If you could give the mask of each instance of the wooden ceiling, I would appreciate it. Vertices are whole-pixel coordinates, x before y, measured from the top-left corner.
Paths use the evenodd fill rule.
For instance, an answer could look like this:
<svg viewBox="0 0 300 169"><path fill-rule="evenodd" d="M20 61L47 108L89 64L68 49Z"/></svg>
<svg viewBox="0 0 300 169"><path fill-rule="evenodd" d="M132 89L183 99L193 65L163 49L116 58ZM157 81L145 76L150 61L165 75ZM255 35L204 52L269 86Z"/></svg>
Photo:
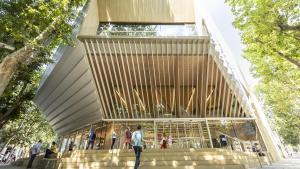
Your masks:
<svg viewBox="0 0 300 169"><path fill-rule="evenodd" d="M239 102L237 95L231 88L228 82L220 68L216 61L216 57L209 52L209 41L205 39L179 40L175 42L166 40L158 40L140 39L111 40L94 39L92 40L84 40L88 61L93 74L95 83L97 87L100 101L102 105L104 117L108 119L156 118L191 118L214 117L247 117L249 116Z"/></svg>

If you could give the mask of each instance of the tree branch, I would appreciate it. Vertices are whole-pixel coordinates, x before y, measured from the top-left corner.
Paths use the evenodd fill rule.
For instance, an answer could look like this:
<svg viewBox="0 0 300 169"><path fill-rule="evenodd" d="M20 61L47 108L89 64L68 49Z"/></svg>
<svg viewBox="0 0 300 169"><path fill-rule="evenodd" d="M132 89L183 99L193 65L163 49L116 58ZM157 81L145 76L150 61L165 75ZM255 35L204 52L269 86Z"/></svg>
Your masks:
<svg viewBox="0 0 300 169"><path fill-rule="evenodd" d="M285 55L279 51L276 51L276 53L287 60L291 63L297 66L298 68L299 70L300 68L300 62L292 58Z"/></svg>
<svg viewBox="0 0 300 169"><path fill-rule="evenodd" d="M283 31L289 31L293 30L296 31L300 31L300 25L297 25L293 26L295 25L282 24L278 24L279 28Z"/></svg>
<svg viewBox="0 0 300 169"><path fill-rule="evenodd" d="M277 50L274 48L269 48L274 52L278 54L278 55L286 60L291 63L295 65L300 71L300 61L299 61L288 56L287 56L281 52ZM260 44L264 45L264 42L260 41L262 40L256 39L255 40L255 41L260 43Z"/></svg>

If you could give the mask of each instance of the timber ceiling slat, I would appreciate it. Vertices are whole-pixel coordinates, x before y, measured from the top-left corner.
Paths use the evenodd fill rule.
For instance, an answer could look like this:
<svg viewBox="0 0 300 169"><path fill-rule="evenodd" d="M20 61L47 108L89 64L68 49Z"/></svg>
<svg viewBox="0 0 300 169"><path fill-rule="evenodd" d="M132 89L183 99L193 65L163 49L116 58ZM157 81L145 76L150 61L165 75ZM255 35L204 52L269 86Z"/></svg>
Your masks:
<svg viewBox="0 0 300 169"><path fill-rule="evenodd" d="M224 106L226 99L226 83L224 79L223 75L221 75L222 92L222 97L220 97L220 105L222 105L221 108L221 113L222 111L221 117L225 117L224 116L226 117L226 111Z"/></svg>
<svg viewBox="0 0 300 169"><path fill-rule="evenodd" d="M134 93L135 91L134 86L137 86L137 77L135 69L136 71L136 64L134 64L134 58L133 51L131 43L131 41L128 41L130 51L131 57L131 61L133 64L133 72L132 70L134 77L134 85L132 85L133 91ZM136 100L135 102L135 106L134 104L135 108L135 113L137 112L137 108L138 98L135 99L135 96L132 97ZM136 115L133 114L133 111L132 113L132 117L133 119Z"/></svg>
<svg viewBox="0 0 300 169"><path fill-rule="evenodd" d="M141 54L142 61L143 75L145 83L146 84L150 84L147 81L146 76L147 78L145 70L146 69L145 64L145 59L144 59L146 52L143 52L147 50L143 50L143 45L141 41L139 41L140 48L142 55ZM149 99L150 99L149 96L150 94L149 93L148 86L146 86L145 89L146 96L145 100L148 100L146 101L145 101L147 105L144 107L148 107L148 109L146 109L144 116L146 119L147 117L147 113L151 111L151 107Z"/></svg>
<svg viewBox="0 0 300 169"><path fill-rule="evenodd" d="M145 111L147 111L145 105L145 103L144 98L145 100L143 89L140 87L138 86L142 86L142 79L140 65L139 57L138 52L139 48L138 50L137 42L135 40L134 43L134 47L136 55L137 68L138 74L137 72L139 80L137 81L140 82L136 84L136 96L139 101L139 106L141 111L137 112L137 114L138 114L136 118L138 118L139 115L142 119L142 110L145 114Z"/></svg>
<svg viewBox="0 0 300 169"><path fill-rule="evenodd" d="M100 55L101 57L101 62L105 78L106 78L106 82L107 88L111 88L108 86L113 86L114 82L115 79L112 78L113 76L110 68L108 64L108 56L106 51L104 47L104 43L102 39L101 41L101 45L97 45L99 46L99 52L101 49L101 51L103 50L104 55ZM116 101L117 99L115 94L113 90L114 89L109 89L109 93L111 101L111 105L115 108L113 108L113 112L108 112L109 117L111 118L116 117L112 115L114 115L116 111L116 109L114 105L117 104ZM111 79L110 81L108 80ZM101 47L102 45L102 49ZM105 69L106 67L106 71ZM108 75L107 73L108 71Z"/></svg>
<svg viewBox="0 0 300 169"><path fill-rule="evenodd" d="M200 111L201 109L203 98L202 99L203 91L203 85L202 87L203 79L203 73L204 75L203 68L204 67L201 63L201 62L200 58L204 59L204 41L202 44L199 42L198 41L196 51L197 55L196 70L195 75L196 73L196 94L195 98L196 102L195 106L196 110L196 117L201 117L202 111ZM201 50L199 49L201 46ZM203 66L200 66L201 65Z"/></svg>
<svg viewBox="0 0 300 169"><path fill-rule="evenodd" d="M102 92L100 90L99 82L98 77L95 70L94 63L92 60L92 58L90 50L90 46L89 46L87 41L86 40L84 44L86 51L87 49L88 61L92 68L92 72L94 79L93 77L93 81L97 89L98 95L99 96L100 94L100 107L102 107L102 111L103 109L106 113L107 112L106 108L103 104L105 103L105 101L102 96ZM103 116L103 112L101 112L102 114Z"/></svg>
<svg viewBox="0 0 300 169"><path fill-rule="evenodd" d="M123 40L123 48L125 52L126 61L126 65L128 66L122 65L128 68L127 69L130 85L127 85L128 89L129 94L128 92L128 94L132 103L130 104L132 104L131 107L132 105L131 112L132 113L130 114L128 114L129 119L131 114L132 118L133 116L133 111L135 111L135 108L134 107L136 103L136 100L134 96L133 97L131 93L135 92L134 91L133 86L133 81L131 75L132 74L130 70L129 58L125 44L125 40Z"/></svg>
<svg viewBox="0 0 300 169"><path fill-rule="evenodd" d="M166 43L166 50L167 64L167 68L168 74L167 72L168 78L168 82L169 86L172 86L171 80L171 76L174 74L171 74L170 67L170 61L172 58L172 54L170 57L169 51L170 53L169 43ZM173 110L172 97L173 99L172 93L173 95L173 88L175 87L170 87L169 90L168 95L169 93L169 110L171 114L171 117L175 116L174 115ZM170 46L172 47L172 43Z"/></svg>
<svg viewBox="0 0 300 169"><path fill-rule="evenodd" d="M102 104L106 118L116 119L129 118L163 118L172 117L176 118L199 117L247 117L247 106L241 96L230 76L219 59L219 54L215 52L211 44L205 39L181 39L177 40L153 39L113 39L99 38L87 42L86 49L89 57L89 62L95 79L97 88ZM97 43L100 40L102 44Z"/></svg>
<svg viewBox="0 0 300 169"><path fill-rule="evenodd" d="M201 77L201 84L198 85L201 85L200 105L200 109L197 111L200 111L201 116L199 117L204 117L206 116L205 105L206 92L207 76L207 65L209 64L206 64L207 59L208 55L205 54L205 52L207 49L207 44L203 42L202 49L202 61L201 68L202 66ZM200 61L200 58L199 59ZM200 68L200 65L199 66Z"/></svg>
<svg viewBox="0 0 300 169"><path fill-rule="evenodd" d="M165 91L161 94L164 94L163 100L164 106L165 107L164 110L164 114L168 114L169 113L168 110L169 105L168 107L167 96L167 87L164 86L163 90ZM165 85L169 85L166 82L166 72L165 67L166 69L165 63L165 59L162 60L162 65L163 65L162 67L163 71L162 69L163 75L163 84ZM163 43L161 43L161 53L163 53L163 50L167 50L165 48L166 45Z"/></svg>
<svg viewBox="0 0 300 169"><path fill-rule="evenodd" d="M109 70L112 66L113 71L113 75L111 75L110 79L115 79L116 83L120 84L119 83L120 78L113 78L118 76L117 75L114 62L113 61L112 51L110 45L106 45L109 47L105 48L104 46L104 42L103 45L103 49L105 52L107 48L108 49L108 53L109 53L107 56L107 66ZM120 110L122 114L123 110L123 109L120 108L123 107L119 105L121 105L117 100L119 100L114 88L113 87L112 91L114 95L116 100L115 100L115 104L117 104L118 108L117 106L117 111L115 112L110 112L113 113L114 118L119 118L121 117L120 114ZM110 41L106 40L106 44L109 44L109 42ZM120 117L117 117L117 112L119 116ZM110 61L108 61L108 58L110 58ZM109 62L113 63L109 65Z"/></svg>
<svg viewBox="0 0 300 169"><path fill-rule="evenodd" d="M230 106L229 108L230 101L230 97L231 99L230 94L230 90L228 84L226 82L225 78L224 78L226 86L226 94L227 92L226 97L225 110L226 112L225 117L229 117L230 116L229 114Z"/></svg>
<svg viewBox="0 0 300 169"><path fill-rule="evenodd" d="M217 99L219 92L219 86L220 86L218 77L219 75L219 69L217 68L217 64L216 66L216 70L215 89L213 105L214 106L213 108L215 113L215 117L219 117L219 104L217 103Z"/></svg>
<svg viewBox="0 0 300 169"><path fill-rule="evenodd" d="M115 102L113 101L111 92L110 85L108 79L107 71L105 69L104 62L103 60L104 56L102 56L99 43L97 39L96 42L97 49L100 54L100 56L95 56L100 58L99 59L99 60L96 61L99 62L100 62L101 66L99 64L99 72L103 72L99 75L101 76L101 81L103 86L105 86L106 90L105 95L107 100L107 101L110 100L110 108L111 107L109 112L106 112L106 116L107 118L111 118L112 117L111 114L112 111L115 111L115 107L111 105L112 104ZM109 96L109 99L107 99L108 98Z"/></svg>
<svg viewBox="0 0 300 169"><path fill-rule="evenodd" d="M125 113L122 108L121 111L122 112L116 112L119 117L119 118L123 118L121 117L122 113L124 118L126 116L125 114L130 112L130 109L128 105L127 101L122 94L124 94L126 90L125 91L125 86L123 82L125 81L120 69L120 65L118 55L115 55L111 52L114 51L114 53L117 53L116 46L114 41L112 41L112 50L108 50L110 51L110 54L111 62L114 63L114 60L116 60L116 64L115 64L112 65L114 66L116 65L117 69L116 72L117 70L116 74L120 76L119 77L118 79L121 85L121 89L120 87L117 91L115 88L113 89L116 94L118 97L120 104L121 102L122 107L123 107L128 111Z"/></svg>
<svg viewBox="0 0 300 169"><path fill-rule="evenodd" d="M208 118L209 117L212 117L213 115L213 110L212 112L210 107L212 103L211 100L212 102L212 95L214 94L215 90L215 86L213 86L213 80L215 75L214 62L214 55L211 55L209 52L209 58L211 58L211 63L209 64L211 64L210 68L210 72L208 78L209 76L209 84L208 88L209 86L208 94L207 98L206 98L208 102L207 106L209 114Z"/></svg>
<svg viewBox="0 0 300 169"><path fill-rule="evenodd" d="M107 116L107 112L111 112L111 108L110 108L106 94L106 91L104 87L103 82L102 75L100 75L100 72L98 59L97 55L94 54L96 53L95 50L94 43L91 43L93 54L93 56L90 51L88 57L90 61L91 61L94 66L93 72L94 70L94 76L96 76L96 81L100 97L101 102L102 102L101 104L103 108L104 112L102 112L102 114L105 118L109 117ZM97 60L95 61L94 62L94 57ZM100 86L100 81L103 84L101 85ZM105 99L103 95L103 93L105 95Z"/></svg>
<svg viewBox="0 0 300 169"><path fill-rule="evenodd" d="M127 75L125 68L124 62L124 58L125 56L121 51L119 55L115 55L115 57L118 62L118 69L120 76L121 74L122 88L123 92L121 93L119 93L121 101L124 102L125 106L127 110L127 111L126 115L124 114L128 118L129 118L129 114L133 111L133 106L129 91ZM121 47L120 42L118 39L116 43L113 42L115 54L117 50L122 51ZM120 63L121 60L121 65Z"/></svg>

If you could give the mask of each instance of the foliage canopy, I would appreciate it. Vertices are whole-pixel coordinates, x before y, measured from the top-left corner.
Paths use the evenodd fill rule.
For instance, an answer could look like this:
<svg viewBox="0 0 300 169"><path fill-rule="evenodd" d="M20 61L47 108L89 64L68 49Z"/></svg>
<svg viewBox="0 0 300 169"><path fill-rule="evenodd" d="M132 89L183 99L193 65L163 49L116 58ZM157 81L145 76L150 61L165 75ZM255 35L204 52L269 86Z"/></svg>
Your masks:
<svg viewBox="0 0 300 169"><path fill-rule="evenodd" d="M300 0L227 0L227 3L232 7L232 11L235 17L234 24L241 32L243 43L246 45L245 56L253 65L252 69L255 76L261 80L257 87L257 92L260 98L262 98L269 115L273 121L273 124L286 143L296 145L300 143L300 85Z"/></svg>
<svg viewBox="0 0 300 169"><path fill-rule="evenodd" d="M0 2L0 41L8 44L14 46L17 50L25 46L30 45L34 48L33 54L27 56L26 60L18 65L17 69L11 79L8 86L0 98L0 128L7 122L12 119L19 117L21 114L26 112L28 108L33 106L31 101L33 98L39 83L43 66L51 61L51 55L54 49L60 44L71 44L72 40L70 35L72 30L75 25L71 25L78 13L78 9L84 4L86 0L54 0L44 1L28 0L16 1L4 0ZM2 61L11 51L4 49L0 49L0 61Z"/></svg>
<svg viewBox="0 0 300 169"><path fill-rule="evenodd" d="M44 143L48 143L50 144L53 140L55 135L52 129L48 123L44 120L44 118L40 112L37 107L35 107L34 103L30 102L32 103L26 104L27 107L26 112L23 113L16 119L8 121L5 125L0 131L0 134L1 142L10 143L8 144L20 147L32 147L30 146L39 140L42 139Z"/></svg>

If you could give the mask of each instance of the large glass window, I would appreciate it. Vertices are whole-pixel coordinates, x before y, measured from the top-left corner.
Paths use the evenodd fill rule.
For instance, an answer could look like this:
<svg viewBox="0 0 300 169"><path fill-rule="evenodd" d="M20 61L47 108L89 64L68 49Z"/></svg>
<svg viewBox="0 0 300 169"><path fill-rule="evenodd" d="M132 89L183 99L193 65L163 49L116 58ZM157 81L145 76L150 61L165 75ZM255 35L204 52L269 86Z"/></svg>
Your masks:
<svg viewBox="0 0 300 169"><path fill-rule="evenodd" d="M197 31L196 26L195 24L162 24L158 25L150 24L126 24L106 23L100 23L97 32L98 35L103 36L156 36L195 36L199 35Z"/></svg>

